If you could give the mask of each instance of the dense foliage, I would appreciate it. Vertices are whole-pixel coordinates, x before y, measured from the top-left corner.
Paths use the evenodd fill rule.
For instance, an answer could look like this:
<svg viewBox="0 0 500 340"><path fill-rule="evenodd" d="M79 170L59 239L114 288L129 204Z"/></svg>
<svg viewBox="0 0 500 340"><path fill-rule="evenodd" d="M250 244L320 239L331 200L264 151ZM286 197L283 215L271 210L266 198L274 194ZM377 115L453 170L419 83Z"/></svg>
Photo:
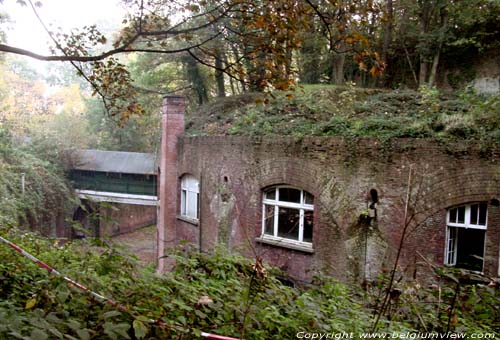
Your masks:
<svg viewBox="0 0 500 340"><path fill-rule="evenodd" d="M449 93L441 93L435 88L422 87L419 91L403 90L362 89L351 86L341 87L321 85L307 86L293 93L263 97L256 94L224 99L202 107L199 113L193 113L188 122L188 130L191 135L228 135L232 134L256 136L268 135L313 136L339 136L351 138L366 137L373 137L385 140L396 137L453 139L470 139L500 142L500 96L482 96L466 91L457 94Z"/></svg>
<svg viewBox="0 0 500 340"><path fill-rule="evenodd" d="M22 225L29 226L50 224L52 220L71 199L71 194L64 174L64 170L59 159L50 161L51 157L59 157L54 146L50 144L49 149L43 149L46 145L41 142L35 147L31 144L13 137L8 130L0 126L0 225ZM42 231L49 233L48 229Z"/></svg>
<svg viewBox="0 0 500 340"><path fill-rule="evenodd" d="M152 268L140 269L135 260L120 249L107 246L96 240L93 244L77 242L59 245L31 234L2 228L2 234L63 273L101 294L114 299L128 308L129 312L120 311L108 304L103 304L78 289L69 286L59 277L52 276L5 245L0 243L0 255L3 260L0 266L0 336L24 339L112 339L197 338L201 331L251 339L274 339L295 338L300 331L333 333L350 332L357 335L371 330L373 317L370 311L377 308L378 291L384 292L384 281L380 280L380 286L362 292L325 278L319 278L309 287L295 288L282 284L278 279L279 272L271 268L257 269L250 260L218 250L209 255L185 250L171 256L177 260L175 270L162 276L153 273ZM437 331L485 332L496 334L500 329L497 298L493 289L480 286L464 288L457 294L454 285L439 284L439 299L437 288L425 289L414 282L404 287L404 291L392 304L390 315L393 321L385 320L377 331L390 332ZM166 327L149 322L158 319L166 323Z"/></svg>
<svg viewBox="0 0 500 340"><path fill-rule="evenodd" d="M394 88L405 86L412 88L437 85L459 89L478 76L488 76L488 72L478 66L489 60L493 63L499 59L495 52L499 46L498 18L500 10L499 1L483 0L456 1L452 0L403 0L363 1L279 0L269 1L221 0L157 1L122 0L129 13L113 34L103 34L94 23L70 32L47 31L53 43L51 55L40 55L2 43L0 51L13 54L26 55L40 60L69 62L90 85L109 114L126 119L132 114L145 112L140 103L143 88L135 86L138 78L124 55L136 55L147 60L154 59L155 63L145 63L144 72L159 71L162 76L157 78L170 83L178 80L179 70L183 70L182 80L190 85L178 87L203 103L215 96L224 97L229 93L238 94L250 91L275 90L287 90L298 83L309 84L327 83L341 85L348 81L354 81L364 86ZM174 64L177 71L165 75L165 71ZM151 91L164 87L159 80ZM18 4L27 5L34 2L21 0ZM32 8L43 5L44 1L37 1Z"/></svg>

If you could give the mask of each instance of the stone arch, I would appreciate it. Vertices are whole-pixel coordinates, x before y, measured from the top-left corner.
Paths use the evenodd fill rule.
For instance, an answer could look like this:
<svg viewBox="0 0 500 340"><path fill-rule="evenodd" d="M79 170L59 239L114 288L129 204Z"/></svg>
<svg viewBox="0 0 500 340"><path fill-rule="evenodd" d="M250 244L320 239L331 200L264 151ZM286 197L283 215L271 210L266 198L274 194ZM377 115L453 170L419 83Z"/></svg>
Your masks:
<svg viewBox="0 0 500 340"><path fill-rule="evenodd" d="M455 172L432 177L428 182L423 184L422 193L413 207L416 211L412 233L405 245L407 260L415 263L412 270L426 272L423 264L419 270L416 264L422 262L422 256L428 257L426 261L434 262L438 265L443 265L445 256L447 222L446 221L446 210L452 207L479 202L488 202L488 213L492 223L488 225L486 243L485 261L484 268L485 272L496 275L498 271L498 262L500 246L500 222L500 210L490 203L500 198L500 173L493 168L487 169L461 169L461 172ZM414 259L410 259L413 255Z"/></svg>
<svg viewBox="0 0 500 340"><path fill-rule="evenodd" d="M285 156L280 158L266 159L259 162L255 172L257 184L260 190L259 202L262 202L263 193L265 189L281 185L286 185L303 190L313 195L314 199L314 222L313 241L314 255L305 255L311 258L303 263L310 261L310 270L317 270L342 278L346 275L347 253L342 233L337 220L336 209L331 206L337 204L335 197L335 190L340 184L335 177L333 170L325 173L325 164L316 160L308 160ZM284 259L278 266L289 267L292 273L295 260L285 251L277 249L273 262L277 263ZM302 259L302 255L296 255L295 259Z"/></svg>
<svg viewBox="0 0 500 340"><path fill-rule="evenodd" d="M81 200L81 204L74 210L72 219L71 232L71 238L79 239L89 237L99 237L100 227L98 214L99 208L87 200Z"/></svg>
<svg viewBox="0 0 500 340"><path fill-rule="evenodd" d="M500 172L492 170L475 170L465 171L461 173L451 174L448 176L439 176L436 180L429 183L420 200L416 203L419 213L418 220L424 219L440 211L456 205L480 201L489 201L493 199L499 199L500 195Z"/></svg>

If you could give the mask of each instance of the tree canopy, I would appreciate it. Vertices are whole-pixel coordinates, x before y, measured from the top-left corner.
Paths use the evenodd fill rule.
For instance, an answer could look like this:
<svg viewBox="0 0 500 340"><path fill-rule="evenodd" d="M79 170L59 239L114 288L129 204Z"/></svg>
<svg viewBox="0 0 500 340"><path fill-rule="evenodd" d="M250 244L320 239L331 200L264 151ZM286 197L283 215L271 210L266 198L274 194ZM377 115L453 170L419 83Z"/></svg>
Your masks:
<svg viewBox="0 0 500 340"><path fill-rule="evenodd" d="M23 55L43 61L64 61L72 64L100 98L107 112L123 119L144 110L138 98L143 92L139 88L124 55L139 54L161 64L173 62L185 68L184 81L178 88L190 88L196 95L198 103L207 102L213 93L218 97L249 91L288 90L298 83L325 83L342 84L348 80L367 86L395 87L402 85L415 88L421 85L434 85L441 81L456 87L472 77L470 73L455 70L454 66L498 47L499 33L496 21L500 12L500 3L489 0L457 1L453 0L366 0L356 2L344 0L281 0L263 1L227 0L192 0L180 2L161 0L121 0L129 12L123 20L121 29L113 36L105 36L94 24L69 32L51 31L40 16L39 23L47 32L52 42L52 54L42 55L5 43L0 43L0 52ZM22 5L30 6L36 14L38 6L43 6L43 1L17 0ZM153 83L153 88L159 87L161 83Z"/></svg>

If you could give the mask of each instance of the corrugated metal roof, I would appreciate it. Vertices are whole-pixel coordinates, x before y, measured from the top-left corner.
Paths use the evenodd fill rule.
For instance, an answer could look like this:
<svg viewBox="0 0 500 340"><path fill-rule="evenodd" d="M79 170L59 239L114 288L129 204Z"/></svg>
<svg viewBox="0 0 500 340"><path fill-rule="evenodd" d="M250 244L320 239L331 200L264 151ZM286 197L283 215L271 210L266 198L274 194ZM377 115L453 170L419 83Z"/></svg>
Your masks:
<svg viewBox="0 0 500 340"><path fill-rule="evenodd" d="M156 155L151 153L124 152L114 151L90 150L77 150L73 153L72 160L72 168L76 170L82 170L106 172L135 174L156 174Z"/></svg>

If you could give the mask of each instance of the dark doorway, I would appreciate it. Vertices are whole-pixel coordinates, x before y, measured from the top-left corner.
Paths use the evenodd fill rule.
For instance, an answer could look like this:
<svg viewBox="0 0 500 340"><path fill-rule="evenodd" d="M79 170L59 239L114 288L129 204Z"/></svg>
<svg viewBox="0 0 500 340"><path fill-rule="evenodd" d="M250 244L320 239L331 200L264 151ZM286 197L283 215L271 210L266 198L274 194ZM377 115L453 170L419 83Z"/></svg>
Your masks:
<svg viewBox="0 0 500 340"><path fill-rule="evenodd" d="M457 236L457 252L456 267L481 272L483 269L485 238L485 230L481 230L470 228L457 228L458 235Z"/></svg>
<svg viewBox="0 0 500 340"><path fill-rule="evenodd" d="M90 204L84 201L81 206L76 209L73 215L72 234L72 238L77 239L81 239L89 237L99 237L99 219L97 209L92 208Z"/></svg>

